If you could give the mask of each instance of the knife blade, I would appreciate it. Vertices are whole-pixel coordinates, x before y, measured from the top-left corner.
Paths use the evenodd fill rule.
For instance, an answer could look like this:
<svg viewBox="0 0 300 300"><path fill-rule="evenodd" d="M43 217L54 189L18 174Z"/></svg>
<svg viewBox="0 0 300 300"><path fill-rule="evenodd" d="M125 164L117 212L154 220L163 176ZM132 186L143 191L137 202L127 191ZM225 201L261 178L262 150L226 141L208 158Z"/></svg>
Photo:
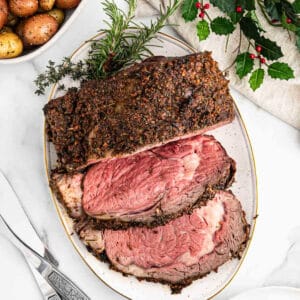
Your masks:
<svg viewBox="0 0 300 300"><path fill-rule="evenodd" d="M53 264L51 260L56 261L44 245L30 220L27 215L17 195L1 170L0 171L0 224L5 228L9 238L23 254L31 269L34 268L58 294L66 300L89 300L91 299L65 275L57 269L57 265ZM22 239L21 239L17 233L22 233Z"/></svg>
<svg viewBox="0 0 300 300"><path fill-rule="evenodd" d="M40 256L45 257L49 261L56 266L58 266L58 262L56 260L50 253L40 238L38 234L30 220L19 198L7 179L0 169L0 213L11 225L13 231L18 233L22 232L22 237L30 247L36 251Z"/></svg>
<svg viewBox="0 0 300 300"><path fill-rule="evenodd" d="M54 290L58 295L52 293L51 298L46 299L49 300L59 299L58 297L60 296L65 300L92 300L77 286L65 275L61 272L54 266L32 249L17 235L12 230L10 226L0 214L0 228L4 230L5 235L23 254L31 269L34 268L46 281ZM55 295L56 297L52 299Z"/></svg>

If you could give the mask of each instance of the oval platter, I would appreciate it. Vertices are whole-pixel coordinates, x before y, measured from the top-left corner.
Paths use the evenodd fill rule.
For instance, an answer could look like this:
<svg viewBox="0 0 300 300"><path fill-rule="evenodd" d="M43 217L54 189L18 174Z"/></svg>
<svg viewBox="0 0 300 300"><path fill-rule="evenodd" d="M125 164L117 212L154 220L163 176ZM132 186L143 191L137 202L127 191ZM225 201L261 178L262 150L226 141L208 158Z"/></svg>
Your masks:
<svg viewBox="0 0 300 300"><path fill-rule="evenodd" d="M89 252L84 245L73 231L73 221L68 216L64 208L51 191L53 201L68 237L82 259L100 280L116 292L128 299L132 299L136 300L140 299L147 300L157 299L172 300L189 300L211 299L221 292L230 283L237 273L247 253L254 231L257 213L257 183L254 159L250 141L245 126L238 109L235 103L235 119L232 123L209 132L207 133L214 135L222 144L229 154L237 162L237 168L236 179L231 189L241 202L246 214L247 221L251 225L249 242L241 260L233 260L228 262L219 268L218 272L213 272L201 279L195 281L189 286L182 290L181 294L172 295L168 286L160 284L143 281L139 281L132 276L125 277L121 274L109 269L108 265L100 261ZM171 36L161 33L158 35L160 40L153 43L161 47L154 47L150 50L156 55L173 56L182 56L196 52L195 50L185 43ZM56 154L53 145L47 142L46 135L44 132L45 161L46 171L49 179L50 171L56 166ZM74 62L86 58L88 53L90 42L86 42L73 53L72 58ZM60 96L64 93L58 90L56 84L50 93L49 100ZM76 83L68 79L64 79L62 83L67 87L76 86ZM104 37L101 33L92 39Z"/></svg>

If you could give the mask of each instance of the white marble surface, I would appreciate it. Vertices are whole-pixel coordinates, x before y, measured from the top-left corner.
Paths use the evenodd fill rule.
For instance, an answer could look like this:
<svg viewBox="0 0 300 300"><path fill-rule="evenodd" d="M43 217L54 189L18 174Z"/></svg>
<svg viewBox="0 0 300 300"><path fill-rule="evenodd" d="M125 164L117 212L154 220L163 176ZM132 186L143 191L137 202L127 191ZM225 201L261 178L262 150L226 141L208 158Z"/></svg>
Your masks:
<svg viewBox="0 0 300 300"><path fill-rule="evenodd" d="M34 61L13 66L0 66L0 168L5 172L19 194L26 209L37 229L59 262L61 270L79 284L93 300L109 299L122 299L98 280L80 259L65 235L50 198L45 175L43 157L43 119L42 108L46 101L46 97L39 97L33 94L34 88L33 80L43 69L49 59L58 61L64 56L69 54L83 41L96 33L97 29L103 26L103 15L98 1L90 1L72 27L56 45ZM273 117L233 91L236 100L248 128L256 159L259 188L259 216L255 235L248 254L238 274L230 285L215 299L224 300L230 298L245 290L263 286L282 285L300 288L300 195L299 191L300 167L300 135L298 131ZM16 300L22 299L35 300L42 299L29 271L21 256L7 241L0 237L0 275L1 299ZM6 199L0 199L0 203Z"/></svg>

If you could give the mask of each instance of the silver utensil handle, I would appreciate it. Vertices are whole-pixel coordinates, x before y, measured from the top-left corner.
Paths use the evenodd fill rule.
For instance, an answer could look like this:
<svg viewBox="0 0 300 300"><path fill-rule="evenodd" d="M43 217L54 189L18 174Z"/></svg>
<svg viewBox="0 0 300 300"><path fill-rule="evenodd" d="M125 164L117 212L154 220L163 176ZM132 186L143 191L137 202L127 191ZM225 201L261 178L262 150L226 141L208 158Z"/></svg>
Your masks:
<svg viewBox="0 0 300 300"><path fill-rule="evenodd" d="M62 300L62 299L56 292L52 287L42 276L31 264L26 258L25 256L24 256L34 276L42 294L44 300Z"/></svg>
<svg viewBox="0 0 300 300"><path fill-rule="evenodd" d="M7 236L23 254L28 262L33 267L43 276L46 281L64 300L90 300L90 298L83 292L68 278L64 275L44 258L42 257L32 249L22 240L15 234L0 214L0 228L3 227ZM52 300L56 300L55 298L51 299Z"/></svg>
<svg viewBox="0 0 300 300"><path fill-rule="evenodd" d="M61 298L60 298L56 295L52 295L54 296L50 296L47 300L61 300Z"/></svg>
<svg viewBox="0 0 300 300"><path fill-rule="evenodd" d="M71 300L89 300L91 299L87 296L77 287L64 275L59 271L54 269L53 268L49 274L48 273L47 279L48 283L64 298L62 299Z"/></svg>

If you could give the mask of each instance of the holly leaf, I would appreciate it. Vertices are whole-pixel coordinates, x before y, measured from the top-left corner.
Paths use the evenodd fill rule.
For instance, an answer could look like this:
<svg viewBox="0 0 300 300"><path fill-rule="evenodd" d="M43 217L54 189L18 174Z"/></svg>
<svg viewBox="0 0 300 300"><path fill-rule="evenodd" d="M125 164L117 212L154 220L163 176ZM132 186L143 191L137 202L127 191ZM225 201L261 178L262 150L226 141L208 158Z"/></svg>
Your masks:
<svg viewBox="0 0 300 300"><path fill-rule="evenodd" d="M255 4L254 0L235 0L232 2L235 2L235 9L237 6L241 6L244 10L248 10L251 11L249 10L255 9L254 2Z"/></svg>
<svg viewBox="0 0 300 300"><path fill-rule="evenodd" d="M197 34L200 41L206 40L210 33L210 30L208 22L206 20L202 20L197 23Z"/></svg>
<svg viewBox="0 0 300 300"><path fill-rule="evenodd" d="M293 4L292 5L296 13L300 13L300 0L295 0Z"/></svg>
<svg viewBox="0 0 300 300"><path fill-rule="evenodd" d="M283 55L283 54L280 47L274 42L266 38L262 37L260 37L257 41L256 39L256 44L260 45L262 48L261 54L265 57L270 60L276 60L282 57Z"/></svg>
<svg viewBox="0 0 300 300"><path fill-rule="evenodd" d="M260 38L259 28L258 27L256 23L249 17L243 17L240 21L240 27L245 36L249 38L250 39L259 40Z"/></svg>
<svg viewBox="0 0 300 300"><path fill-rule="evenodd" d="M254 59L253 61L250 57L250 53L248 52L244 52L246 53L239 54L236 59L236 73L239 77L241 79L252 71L254 64Z"/></svg>
<svg viewBox="0 0 300 300"><path fill-rule="evenodd" d="M238 13L235 11L231 13L230 12L229 16L231 20L233 23L233 24L237 24L241 19L243 16L243 14L242 13Z"/></svg>
<svg viewBox="0 0 300 300"><path fill-rule="evenodd" d="M197 16L198 11L196 7L196 4L197 0L184 0L183 4L182 5L182 16L186 22L191 21L193 21Z"/></svg>
<svg viewBox="0 0 300 300"><path fill-rule="evenodd" d="M253 91L257 90L261 85L263 83L265 72L262 68L255 70L251 75L249 82L250 86Z"/></svg>
<svg viewBox="0 0 300 300"><path fill-rule="evenodd" d="M246 16L247 17L251 18L251 20L253 20L257 27L260 32L265 32L265 31L262 26L257 16L255 11L254 10L249 12L248 12Z"/></svg>
<svg viewBox="0 0 300 300"><path fill-rule="evenodd" d="M254 0L235 0L236 6L241 6L243 9L243 11L242 13L240 13L236 12L236 8L233 13L228 14L231 19L231 21L235 24L239 22L243 16L244 15L244 11L248 11L248 14L255 11L255 4Z"/></svg>
<svg viewBox="0 0 300 300"><path fill-rule="evenodd" d="M264 0L264 6L265 10L270 17L271 20L280 20L281 18L281 10L279 6L281 6L274 2L276 1L270 0Z"/></svg>
<svg viewBox="0 0 300 300"><path fill-rule="evenodd" d="M292 23L287 23L287 16L285 12L283 12L282 16L281 21L283 28L284 28L291 31L296 32L298 29L296 25Z"/></svg>
<svg viewBox="0 0 300 300"><path fill-rule="evenodd" d="M223 12L227 13L228 14L235 12L236 6L236 5L235 1L229 0L210 0L211 4L212 4L217 7Z"/></svg>
<svg viewBox="0 0 300 300"><path fill-rule="evenodd" d="M290 68L288 64L284 63L276 62L268 66L268 72L269 76L275 79L290 80L288 79L294 78L294 73L293 69Z"/></svg>
<svg viewBox="0 0 300 300"><path fill-rule="evenodd" d="M245 9L249 11L254 11L255 9L255 1L253 0L247 0L245 4Z"/></svg>
<svg viewBox="0 0 300 300"><path fill-rule="evenodd" d="M296 33L296 46L297 46L299 53L300 51L300 32L299 30L297 35Z"/></svg>
<svg viewBox="0 0 300 300"><path fill-rule="evenodd" d="M218 35L227 35L233 32L235 28L232 22L226 18L222 17L218 17L213 20L212 21L210 25L211 25L211 27L212 31Z"/></svg>

